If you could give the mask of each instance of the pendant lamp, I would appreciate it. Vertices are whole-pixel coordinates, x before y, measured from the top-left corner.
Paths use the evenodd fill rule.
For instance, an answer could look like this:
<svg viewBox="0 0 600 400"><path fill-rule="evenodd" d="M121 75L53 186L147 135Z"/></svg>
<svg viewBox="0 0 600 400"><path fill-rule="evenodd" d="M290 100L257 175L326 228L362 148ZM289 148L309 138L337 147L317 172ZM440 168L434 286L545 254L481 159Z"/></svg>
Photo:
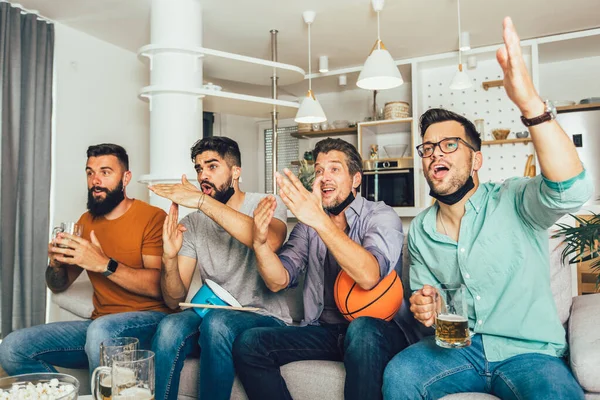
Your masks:
<svg viewBox="0 0 600 400"><path fill-rule="evenodd" d="M308 74L309 78L309 89L305 98L303 99L295 118L295 122L300 123L320 123L326 121L327 119L323 110L312 90L311 81L311 76L312 72L311 65L311 25L315 18L316 14L314 11L305 11L303 14L303 18L308 27L308 60L309 70Z"/></svg>
<svg viewBox="0 0 600 400"><path fill-rule="evenodd" d="M380 12L383 8L384 4L384 0L372 0L372 5L374 10L377 14L377 40L361 71L357 82L357 86L364 89L373 90L382 90L394 88L402 85L404 81L398 68L389 52L388 52L380 38Z"/></svg>
<svg viewBox="0 0 600 400"><path fill-rule="evenodd" d="M472 87L472 83L467 73L463 71L462 60L462 54L463 44L462 42L463 36L461 32L460 4L460 0L457 0L458 20L458 28L459 48L458 52L459 56L458 70L453 78L449 87L452 90L463 90Z"/></svg>

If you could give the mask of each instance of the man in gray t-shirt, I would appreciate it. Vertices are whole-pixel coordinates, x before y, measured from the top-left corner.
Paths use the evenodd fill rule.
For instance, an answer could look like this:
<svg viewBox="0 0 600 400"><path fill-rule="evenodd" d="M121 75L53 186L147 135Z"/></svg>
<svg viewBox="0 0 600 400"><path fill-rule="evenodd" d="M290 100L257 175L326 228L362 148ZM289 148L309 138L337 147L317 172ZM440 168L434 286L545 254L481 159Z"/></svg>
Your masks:
<svg viewBox="0 0 600 400"><path fill-rule="evenodd" d="M268 234L268 243L275 251L281 247L286 235L286 209L280 199L262 194L242 192L239 188L239 179L241 172L241 158L237 142L225 137L213 137L199 140L192 148L191 153L200 186L200 191L183 176L181 184L171 185L163 184L150 187L157 195L170 199L173 203L163 229L164 249L162 259L164 265L161 280L163 299L171 309L179 309L179 303L194 296L196 290L190 288L194 274L214 281L230 293L242 306L257 307L259 312L223 310L211 310L202 318L193 308L167 316L161 321L154 338L152 347L155 354L156 383L155 394L156 399L177 399L180 375L186 356L200 352L199 399L229 399L235 375L232 357L232 345L238 335L249 328L283 326L291 320L285 296L269 291L258 272L255 255L252 249L254 210L267 201L272 205L269 211L273 218ZM178 205L198 209L178 222Z"/></svg>

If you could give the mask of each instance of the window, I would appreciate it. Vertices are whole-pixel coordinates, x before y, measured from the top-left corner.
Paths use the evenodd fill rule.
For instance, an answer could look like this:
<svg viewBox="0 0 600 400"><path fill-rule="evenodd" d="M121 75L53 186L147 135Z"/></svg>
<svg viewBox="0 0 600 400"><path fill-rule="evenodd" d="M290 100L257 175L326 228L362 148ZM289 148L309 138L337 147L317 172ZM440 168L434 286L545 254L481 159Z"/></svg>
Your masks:
<svg viewBox="0 0 600 400"><path fill-rule="evenodd" d="M290 134L298 131L296 126L278 128L278 141L277 145L278 152L277 167L277 171L281 172L286 167L297 175L299 167L291 165L292 161L297 161L299 157L299 140ZM271 128L264 131L265 145L265 193L273 193L272 189L273 171L272 159L273 147L273 133Z"/></svg>

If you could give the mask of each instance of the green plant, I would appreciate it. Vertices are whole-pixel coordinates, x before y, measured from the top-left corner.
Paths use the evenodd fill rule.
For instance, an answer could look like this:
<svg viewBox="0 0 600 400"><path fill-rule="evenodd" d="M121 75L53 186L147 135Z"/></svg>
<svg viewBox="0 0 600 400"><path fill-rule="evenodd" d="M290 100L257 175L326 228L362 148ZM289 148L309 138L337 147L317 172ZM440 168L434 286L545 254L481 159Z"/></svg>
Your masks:
<svg viewBox="0 0 600 400"><path fill-rule="evenodd" d="M308 161L303 159L304 160L300 160L300 167L298 175L299 180L301 181L303 185L307 190L312 191L312 188L315 176L314 173L314 165L308 163Z"/></svg>
<svg viewBox="0 0 600 400"><path fill-rule="evenodd" d="M564 236L564 240L566 246L562 253L562 260L572 264L593 260L591 267L598 275L596 281L596 287L600 287L600 214L591 213L592 215L584 217L571 215L577 222L579 226L572 226L564 224L556 224L560 229L552 236L556 238Z"/></svg>

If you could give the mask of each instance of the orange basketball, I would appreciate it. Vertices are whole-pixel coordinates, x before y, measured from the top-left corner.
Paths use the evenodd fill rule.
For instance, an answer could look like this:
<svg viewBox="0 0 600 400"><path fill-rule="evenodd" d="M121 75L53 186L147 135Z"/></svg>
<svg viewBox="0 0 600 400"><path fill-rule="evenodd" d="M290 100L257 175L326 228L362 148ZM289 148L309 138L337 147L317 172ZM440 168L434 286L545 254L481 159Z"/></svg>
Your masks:
<svg viewBox="0 0 600 400"><path fill-rule="evenodd" d="M399 309L403 300L403 288L401 280L395 270L389 274L376 286L370 290L364 290L350 278L348 274L342 270L339 274L335 282L334 289L334 297L338 308L345 318L350 321L362 316L373 317L390 321Z"/></svg>

